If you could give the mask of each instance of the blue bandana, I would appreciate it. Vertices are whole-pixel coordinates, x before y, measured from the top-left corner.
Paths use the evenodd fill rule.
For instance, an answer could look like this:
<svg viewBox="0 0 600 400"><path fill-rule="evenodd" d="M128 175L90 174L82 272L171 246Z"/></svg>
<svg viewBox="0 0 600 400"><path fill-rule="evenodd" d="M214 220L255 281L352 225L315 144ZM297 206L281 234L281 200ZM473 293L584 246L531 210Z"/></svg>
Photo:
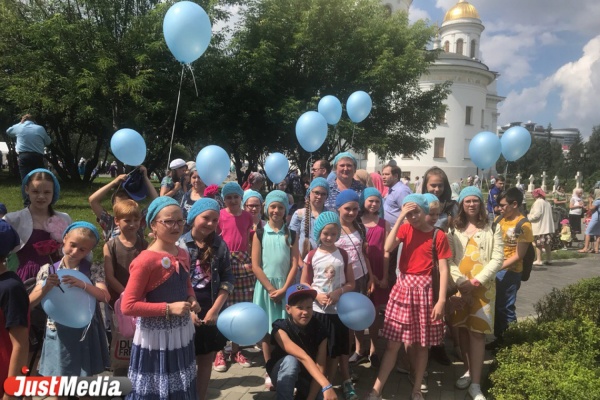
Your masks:
<svg viewBox="0 0 600 400"><path fill-rule="evenodd" d="M227 182L222 188L221 192L221 196L224 198L229 194L236 194L240 196L241 199L244 195L244 192L240 185L236 182Z"/></svg>
<svg viewBox="0 0 600 400"><path fill-rule="evenodd" d="M349 202L356 202L360 204L360 199L358 195L354 190L350 189L346 189L338 194L336 198L335 205L336 209L338 209L343 205Z"/></svg>
<svg viewBox="0 0 600 400"><path fill-rule="evenodd" d="M94 225L86 221L76 221L68 226L63 234L63 239L67 234L74 229L81 228L89 229L94 235L96 239L96 245L100 240L100 236L98 231Z"/></svg>
<svg viewBox="0 0 600 400"><path fill-rule="evenodd" d="M193 204L192 208L188 211L187 220L187 225L192 225L196 217L204 212L208 210L213 210L220 214L220 209L219 205L217 201L213 199L205 197L198 200Z"/></svg>
<svg viewBox="0 0 600 400"><path fill-rule="evenodd" d="M274 202L278 202L282 204L285 208L286 216L289 209L289 204L288 197L286 193L280 190L275 190L273 191L272 191L266 196L264 208L265 208L265 213L267 213L268 208L271 203Z"/></svg>
<svg viewBox="0 0 600 400"><path fill-rule="evenodd" d="M429 214L429 206L425 198L422 194L410 194L404 197L402 204L403 206L408 203L414 203L418 205L423 211L425 214Z"/></svg>
<svg viewBox="0 0 600 400"><path fill-rule="evenodd" d="M459 197L459 203L462 203L465 198L469 196L475 196L479 198L482 203L483 201L483 196L481 192L477 187L473 186L468 186L461 190Z"/></svg>
<svg viewBox="0 0 600 400"><path fill-rule="evenodd" d="M245 191L244 192L242 200L242 207L245 207L246 201L253 197L254 197L258 198L261 204L261 206L264 202L262 195L258 192L251 189L249 189Z"/></svg>
<svg viewBox="0 0 600 400"><path fill-rule="evenodd" d="M357 161L356 159L351 153L347 152L342 152L338 154L337 154L333 161L333 170L335 170L338 162L343 158L348 158L352 160L355 168L357 168Z"/></svg>
<svg viewBox="0 0 600 400"><path fill-rule="evenodd" d="M147 225L150 226L152 222L155 218L158 213L164 208L168 206L174 205L179 207L179 203L171 197L167 196L160 196L153 200L148 207L146 218Z"/></svg>
<svg viewBox="0 0 600 400"><path fill-rule="evenodd" d="M372 187L366 187L361 194L360 199L360 207L363 208L365 207L365 201L370 197L375 196L379 198L380 202L379 217L383 217L384 213L383 200L381 193L376 188Z"/></svg>
<svg viewBox="0 0 600 400"><path fill-rule="evenodd" d="M338 226L340 234L341 230L340 220L338 214L334 212L330 211L323 211L318 217L314 223L314 227L313 236L314 240L320 245L320 235L325 226L330 224L334 224ZM340 236L338 233L338 240Z"/></svg>

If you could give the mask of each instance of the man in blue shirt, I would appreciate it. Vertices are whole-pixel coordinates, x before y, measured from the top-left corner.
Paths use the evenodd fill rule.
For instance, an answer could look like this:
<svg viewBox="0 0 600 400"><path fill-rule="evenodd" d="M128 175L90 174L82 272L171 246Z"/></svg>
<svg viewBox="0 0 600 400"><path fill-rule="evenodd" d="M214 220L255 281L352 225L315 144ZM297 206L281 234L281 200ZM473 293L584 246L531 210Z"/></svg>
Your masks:
<svg viewBox="0 0 600 400"><path fill-rule="evenodd" d="M405 196L412 193L411 189L401 181L401 169L396 165L391 165L387 164L382 171L382 176L383 184L389 188L388 194L385 199L384 206L384 219L389 222L392 227L398 218L402 207L402 202Z"/></svg>
<svg viewBox="0 0 600 400"><path fill-rule="evenodd" d="M8 136L16 138L16 151L18 155L18 160L19 170L22 180L31 171L38 168L45 168L43 157L44 157L45 147L51 143L51 139L48 135L45 129L41 126L36 124L31 115L27 114L22 117L20 123L8 128L6 132Z"/></svg>
<svg viewBox="0 0 600 400"><path fill-rule="evenodd" d="M504 190L505 179L502 175L498 175L495 179L494 185L490 191L488 196L487 203L487 209L489 221L493 222L496 216L500 215L500 210L498 204L497 198L500 193Z"/></svg>

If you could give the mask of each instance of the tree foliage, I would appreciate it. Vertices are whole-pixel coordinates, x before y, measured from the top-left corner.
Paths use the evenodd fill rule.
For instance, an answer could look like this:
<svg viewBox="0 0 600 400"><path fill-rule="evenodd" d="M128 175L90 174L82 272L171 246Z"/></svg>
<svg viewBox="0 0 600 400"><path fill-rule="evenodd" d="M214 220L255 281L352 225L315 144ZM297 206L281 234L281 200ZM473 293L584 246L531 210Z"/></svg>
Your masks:
<svg viewBox="0 0 600 400"><path fill-rule="evenodd" d="M208 12L213 24L222 26L229 16L223 5L243 3L240 24L217 30L206 53L193 64L194 81L189 69L185 69L175 132L176 141L193 155L205 144L219 144L230 153L239 172L244 161L254 170L268 152L283 151L296 165L303 166L310 156L298 146L294 130L295 122L303 112L316 109L318 99L327 94L336 95L343 103L355 90L365 90L372 96L374 106L370 116L361 124L352 124L345 116L335 129L330 127L327 143L313 157L331 157L332 153L350 148L360 152L370 150L382 157L404 153L419 154L430 145L423 135L434 127L436 118L448 93L448 85L439 85L428 91L421 90L417 81L437 55L425 49L435 30L421 21L409 26L406 14L388 14L378 0L204 0L198 2ZM150 170L165 166L177 100L182 68L168 51L162 35L162 19L170 4L152 0L81 0L17 1L0 2L0 119L8 125L27 112L35 115L53 138L49 159L64 180L80 180L75 163L81 156L91 159L83 179L87 181L96 162L108 158L110 137L116 130L127 126L144 135L149 152L146 163Z"/></svg>
<svg viewBox="0 0 600 400"><path fill-rule="evenodd" d="M557 174L562 181L568 179L573 179L574 176L568 176L564 167L564 160L561 143L549 138L543 138L533 137L531 146L525 155L516 161L507 163L505 159L502 155L496 165L497 173L504 173L507 169L509 177L515 177L518 173L522 176L524 180L532 174L536 177L537 185L541 184L541 180L540 175L545 171L548 176L547 184L551 185L552 178Z"/></svg>

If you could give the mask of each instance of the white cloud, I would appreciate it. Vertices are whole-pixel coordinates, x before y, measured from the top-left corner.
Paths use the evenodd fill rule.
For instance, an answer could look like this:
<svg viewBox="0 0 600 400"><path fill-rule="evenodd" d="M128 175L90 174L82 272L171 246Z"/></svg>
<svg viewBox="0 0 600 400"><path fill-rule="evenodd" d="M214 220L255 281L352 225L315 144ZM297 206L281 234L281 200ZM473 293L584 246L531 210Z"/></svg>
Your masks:
<svg viewBox="0 0 600 400"><path fill-rule="evenodd" d="M589 41L583 48L583 54L578 60L567 63L537 85L528 87L518 91L511 91L500 107L501 116L500 120L504 123L512 121L527 120L544 111L550 103L557 102L559 110L555 120L549 121L556 127L578 127L584 136L589 135L593 126L600 124L600 119L597 108L600 103L600 34ZM546 121L537 121L544 124Z"/></svg>
<svg viewBox="0 0 600 400"><path fill-rule="evenodd" d="M422 9L416 8L418 7L411 6L409 10L409 20L411 24L417 21L422 19L425 20L431 20L431 18L428 12Z"/></svg>

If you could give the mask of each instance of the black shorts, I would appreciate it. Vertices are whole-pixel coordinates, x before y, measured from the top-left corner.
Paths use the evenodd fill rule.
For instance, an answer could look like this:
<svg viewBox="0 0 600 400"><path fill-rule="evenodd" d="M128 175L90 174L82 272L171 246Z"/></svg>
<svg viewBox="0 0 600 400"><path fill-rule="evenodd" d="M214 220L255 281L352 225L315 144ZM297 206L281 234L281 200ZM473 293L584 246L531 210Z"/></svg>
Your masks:
<svg viewBox="0 0 600 400"><path fill-rule="evenodd" d="M350 351L349 328L344 325L337 314L329 314L314 312L312 317L316 318L328 333L327 354L329 358L335 358L341 355L349 355Z"/></svg>
<svg viewBox="0 0 600 400"><path fill-rule="evenodd" d="M216 325L206 326L205 324L200 326L195 326L195 336L194 340L195 350L195 356L204 355L222 350L226 344L227 340L218 329Z"/></svg>

